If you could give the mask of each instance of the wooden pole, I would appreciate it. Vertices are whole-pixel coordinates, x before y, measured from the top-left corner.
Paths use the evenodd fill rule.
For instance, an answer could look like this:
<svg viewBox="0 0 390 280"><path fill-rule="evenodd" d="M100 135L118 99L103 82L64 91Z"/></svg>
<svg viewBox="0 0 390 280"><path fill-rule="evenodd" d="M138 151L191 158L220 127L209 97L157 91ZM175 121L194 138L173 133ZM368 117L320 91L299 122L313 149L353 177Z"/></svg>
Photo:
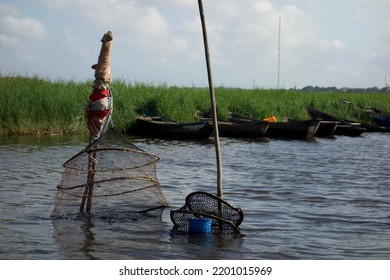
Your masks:
<svg viewBox="0 0 390 280"><path fill-rule="evenodd" d="M280 43L281 27L281 18L279 15L279 27L278 44L278 65L277 82L277 89L279 89L280 81Z"/></svg>
<svg viewBox="0 0 390 280"><path fill-rule="evenodd" d="M88 214L90 214L92 203L93 187L95 178L96 170L96 151L94 151L89 154L88 159L88 174L87 181L81 202L80 207L80 212L81 214L84 210L85 203L87 202L87 206L86 209ZM92 142L92 134L90 137L90 146ZM97 146L96 142L93 148L96 149Z"/></svg>
<svg viewBox="0 0 390 280"><path fill-rule="evenodd" d="M88 183L88 187L87 206L87 213L90 214L92 205L93 190L96 172L96 160L97 154L95 150L89 157L90 165L89 163L90 168L89 173L90 173ZM96 149L96 145L95 144L94 149Z"/></svg>
<svg viewBox="0 0 390 280"><path fill-rule="evenodd" d="M214 89L212 79L212 75L211 71L209 49L208 44L207 33L202 0L198 0L199 9L202 26L205 53L207 70L210 95L212 112L213 126L214 138L215 142L215 146L217 165L217 195L223 200L222 177L222 165L220 147L219 136L217 115Z"/></svg>

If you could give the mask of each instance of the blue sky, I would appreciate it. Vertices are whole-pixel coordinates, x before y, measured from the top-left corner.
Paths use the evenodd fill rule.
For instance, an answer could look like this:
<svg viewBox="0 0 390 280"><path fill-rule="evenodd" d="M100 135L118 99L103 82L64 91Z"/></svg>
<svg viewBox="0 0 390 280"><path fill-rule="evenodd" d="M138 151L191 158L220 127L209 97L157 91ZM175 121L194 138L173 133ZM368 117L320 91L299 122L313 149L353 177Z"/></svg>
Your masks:
<svg viewBox="0 0 390 280"><path fill-rule="evenodd" d="M209 40L212 72L215 86L251 88L276 88L278 68L278 40L279 16L281 18L280 87L285 88L312 86L360 87L384 87L390 80L390 2L386 0L227 0L203 0ZM54 80L92 80L94 74L90 66L96 62L100 47L100 38L108 29L114 33L112 64L113 79L176 86L208 86L200 20L197 0L0 0L0 75L36 75Z"/></svg>

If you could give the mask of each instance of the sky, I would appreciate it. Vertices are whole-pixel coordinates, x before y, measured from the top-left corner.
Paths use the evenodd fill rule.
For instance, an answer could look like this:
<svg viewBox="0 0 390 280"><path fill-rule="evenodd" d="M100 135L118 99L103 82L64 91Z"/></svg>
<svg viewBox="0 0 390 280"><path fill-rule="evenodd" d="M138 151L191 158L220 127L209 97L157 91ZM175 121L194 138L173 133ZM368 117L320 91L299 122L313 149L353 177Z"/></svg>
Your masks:
<svg viewBox="0 0 390 280"><path fill-rule="evenodd" d="M306 86L363 88L372 87L385 87L390 81L390 0L202 0L206 22L213 82L214 86L249 88L301 88ZM52 80L93 81L94 73L90 66L96 63L101 45L100 40L103 34L110 30L114 35L111 66L113 80L173 86L208 87L208 81L198 0L0 0L0 75L5 76L13 75L36 76Z"/></svg>

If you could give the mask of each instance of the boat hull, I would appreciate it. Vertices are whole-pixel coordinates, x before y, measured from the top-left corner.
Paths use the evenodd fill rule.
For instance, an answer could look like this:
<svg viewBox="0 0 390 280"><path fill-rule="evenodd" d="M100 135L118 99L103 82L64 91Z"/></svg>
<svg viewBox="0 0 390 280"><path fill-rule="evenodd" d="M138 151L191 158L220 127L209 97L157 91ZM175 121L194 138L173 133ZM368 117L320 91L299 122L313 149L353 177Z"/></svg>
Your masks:
<svg viewBox="0 0 390 280"><path fill-rule="evenodd" d="M207 121L203 122L191 122L185 123L177 122L170 120L166 120L160 117L140 117L135 120L134 132L139 135L144 136L155 137L159 138L182 139L208 139L211 135L213 130L211 125Z"/></svg>
<svg viewBox="0 0 390 280"><path fill-rule="evenodd" d="M320 122L319 120L309 120L297 121L293 121L283 122L268 122L268 128L263 136L273 138L298 139L312 138L318 129ZM231 114L230 117L232 122L241 123L253 123L266 122L264 121L251 118L234 114Z"/></svg>
<svg viewBox="0 0 390 280"><path fill-rule="evenodd" d="M271 122L269 127L265 136L273 138L301 139L310 138L314 137L315 134L318 129L320 122L319 120L307 120L303 121L299 121L279 122Z"/></svg>
<svg viewBox="0 0 390 280"><path fill-rule="evenodd" d="M363 133L369 130L360 123L355 122L351 122L341 119L338 118L332 115L310 108L308 111L309 115L313 118L319 119L325 121L330 121L337 122L337 126L333 134L335 135L354 136L359 136ZM369 127L369 125L366 126Z"/></svg>
<svg viewBox="0 0 390 280"><path fill-rule="evenodd" d="M334 133L334 135L341 135L354 137L355 136L359 136L363 133L367 131L366 130L365 128L360 126L360 125L339 124L338 124L336 129Z"/></svg>
<svg viewBox="0 0 390 280"><path fill-rule="evenodd" d="M332 121L322 121L321 119L320 124L315 134L313 135L316 137L329 137L333 136L336 130L338 122Z"/></svg>
<svg viewBox="0 0 390 280"><path fill-rule="evenodd" d="M268 122L248 123L242 123L226 122L218 121L218 131L220 137L233 138L255 138L264 137L268 128L269 124ZM210 121L210 125L212 125L212 121Z"/></svg>
<svg viewBox="0 0 390 280"><path fill-rule="evenodd" d="M384 126L390 128L390 113L386 112L373 112L372 115L373 120L377 125Z"/></svg>

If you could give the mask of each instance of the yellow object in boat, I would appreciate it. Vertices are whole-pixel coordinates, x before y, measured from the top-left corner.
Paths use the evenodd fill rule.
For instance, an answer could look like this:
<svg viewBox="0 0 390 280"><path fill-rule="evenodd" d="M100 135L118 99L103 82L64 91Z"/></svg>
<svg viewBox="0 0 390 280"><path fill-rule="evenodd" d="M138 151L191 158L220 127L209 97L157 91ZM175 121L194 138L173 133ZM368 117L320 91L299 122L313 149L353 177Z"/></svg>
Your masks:
<svg viewBox="0 0 390 280"><path fill-rule="evenodd" d="M277 120L275 116L271 116L263 119L263 120L270 122L277 122Z"/></svg>

